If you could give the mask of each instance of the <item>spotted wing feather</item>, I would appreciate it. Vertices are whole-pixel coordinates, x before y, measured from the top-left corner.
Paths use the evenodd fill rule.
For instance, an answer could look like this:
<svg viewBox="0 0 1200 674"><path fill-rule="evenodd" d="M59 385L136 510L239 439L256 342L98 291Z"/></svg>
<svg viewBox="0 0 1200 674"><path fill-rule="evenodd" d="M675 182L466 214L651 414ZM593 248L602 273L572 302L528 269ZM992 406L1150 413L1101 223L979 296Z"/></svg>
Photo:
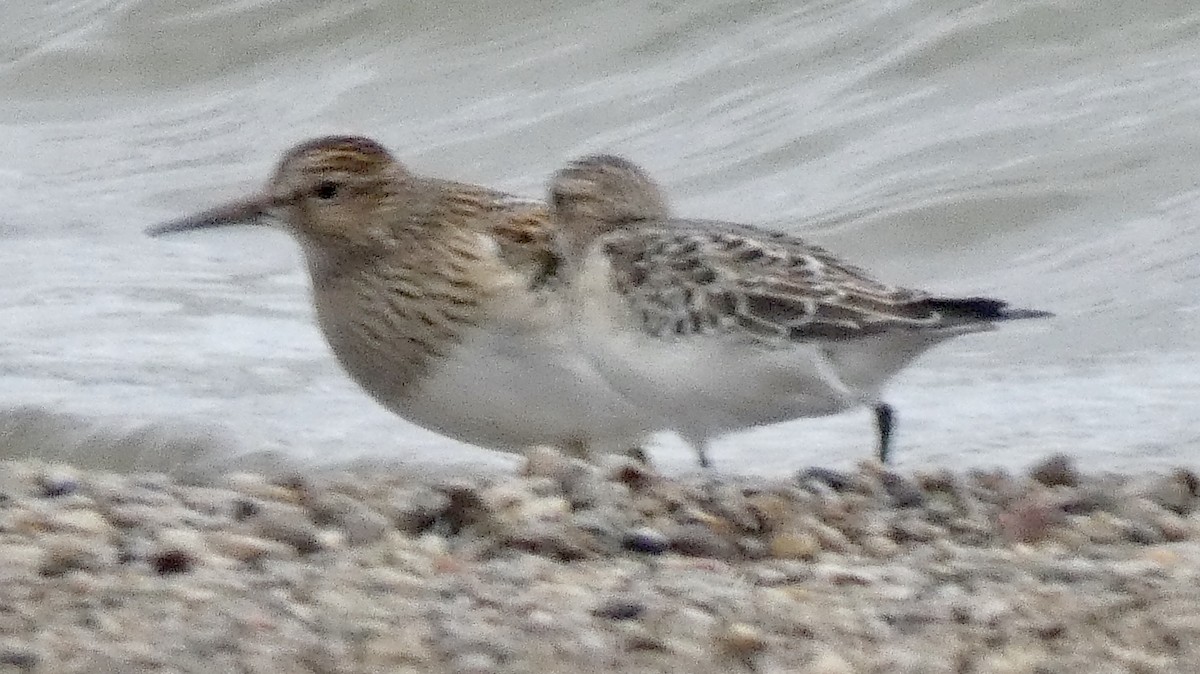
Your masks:
<svg viewBox="0 0 1200 674"><path fill-rule="evenodd" d="M514 270L526 276L531 286L545 285L557 271L560 263L553 243L552 224L545 202L523 198L473 185L440 180L445 195L440 204L440 218L478 227L496 243L501 259Z"/></svg>
<svg viewBox="0 0 1200 674"><path fill-rule="evenodd" d="M660 337L678 337L715 332L736 333L761 341L784 343L809 339L848 339L899 327L918 328L943 327L953 320L924 292L880 283L861 269L842 262L827 251L789 235L742 226L700 221L671 221L660 223L642 223L607 234L600 243L609 258L617 290L625 296L647 332Z"/></svg>

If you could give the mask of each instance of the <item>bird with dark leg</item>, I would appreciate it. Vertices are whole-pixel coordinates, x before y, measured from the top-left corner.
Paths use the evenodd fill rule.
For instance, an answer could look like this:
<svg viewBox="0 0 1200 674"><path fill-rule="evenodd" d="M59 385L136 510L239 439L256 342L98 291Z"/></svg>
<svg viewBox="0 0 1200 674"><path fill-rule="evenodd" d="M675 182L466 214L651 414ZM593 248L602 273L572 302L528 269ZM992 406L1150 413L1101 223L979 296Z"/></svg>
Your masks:
<svg viewBox="0 0 1200 674"><path fill-rule="evenodd" d="M520 451L535 445L549 445L574 455L590 456L597 452L623 452L657 429L643 412L616 393L576 348L564 295L555 280L559 264L545 204L482 187L421 176L409 170L379 143L363 137L329 136L301 143L284 154L264 192L150 229L156 235L263 222L276 222L299 243L308 267L317 322L334 354L347 373L382 405L413 423L456 439L494 449Z"/></svg>
<svg viewBox="0 0 1200 674"><path fill-rule="evenodd" d="M583 353L615 390L691 442L702 465L709 466L708 443L729 432L798 418L828 415L865 405L873 410L878 434L877 458L889 461L895 413L881 398L882 388L894 375L932 346L961 335L992 330L1001 322L1051 316L1045 311L1011 308L1003 301L979 297L951 298L884 283L797 236L741 224L673 217L658 186L640 167L618 156L594 155L574 161L554 175L549 186L549 200L569 294L575 332Z"/></svg>

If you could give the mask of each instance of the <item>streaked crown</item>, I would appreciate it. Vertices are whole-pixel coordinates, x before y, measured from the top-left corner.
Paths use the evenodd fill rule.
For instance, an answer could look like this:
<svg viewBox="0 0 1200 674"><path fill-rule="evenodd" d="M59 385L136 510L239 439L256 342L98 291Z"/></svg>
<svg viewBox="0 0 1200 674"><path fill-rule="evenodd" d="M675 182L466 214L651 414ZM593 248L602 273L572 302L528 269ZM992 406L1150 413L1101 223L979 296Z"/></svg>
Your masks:
<svg viewBox="0 0 1200 674"><path fill-rule="evenodd" d="M395 204L395 196L400 186L409 176L408 172L383 146L368 138L352 136L328 136L304 142L289 150L279 162L269 187L270 200L299 235L328 243L367 244L378 241L388 233L388 214Z"/></svg>
<svg viewBox="0 0 1200 674"><path fill-rule="evenodd" d="M586 221L592 221L592 227L611 228L636 221L662 219L669 217L669 207L656 182L642 169L631 161L614 155L599 154L587 156L573 161L554 175L549 186L549 199L553 218L562 225L581 225Z"/></svg>

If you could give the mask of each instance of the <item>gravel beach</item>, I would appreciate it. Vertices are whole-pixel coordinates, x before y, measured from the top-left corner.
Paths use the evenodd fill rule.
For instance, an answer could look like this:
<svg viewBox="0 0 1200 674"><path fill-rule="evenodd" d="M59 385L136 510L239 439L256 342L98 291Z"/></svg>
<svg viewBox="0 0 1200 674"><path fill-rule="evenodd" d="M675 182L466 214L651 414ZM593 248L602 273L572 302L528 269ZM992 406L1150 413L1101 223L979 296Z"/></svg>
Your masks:
<svg viewBox="0 0 1200 674"><path fill-rule="evenodd" d="M157 672L739 672L885 673L1192 672L1200 661L1200 534L1195 513L1200 482L1189 470L1140 475L1083 474L1065 456L1050 457L1027 473L894 473L866 462L850 473L815 469L771 480L721 477L674 479L615 456L593 466L539 449L514 473L458 477L396 468L336 473L117 474L28 461L0 462L0 671L60 673Z"/></svg>

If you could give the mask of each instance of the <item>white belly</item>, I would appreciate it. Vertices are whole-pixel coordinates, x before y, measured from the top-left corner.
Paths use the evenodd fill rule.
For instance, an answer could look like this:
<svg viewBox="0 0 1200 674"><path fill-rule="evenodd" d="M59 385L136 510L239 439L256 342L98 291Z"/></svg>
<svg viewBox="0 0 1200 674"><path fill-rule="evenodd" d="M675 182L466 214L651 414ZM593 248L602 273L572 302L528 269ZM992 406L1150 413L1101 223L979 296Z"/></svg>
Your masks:
<svg viewBox="0 0 1200 674"><path fill-rule="evenodd" d="M641 331L637 318L608 285L607 271L598 265L585 271L575 289L575 325L582 350L615 389L638 406L659 416L662 424L698 444L727 432L799 418L834 414L860 405L877 402L881 387L901 368L926 349L947 336L906 331L841 342L805 342L772 346L735 334L670 337L656 337Z"/></svg>
<svg viewBox="0 0 1200 674"><path fill-rule="evenodd" d="M660 417L663 425L679 432L691 441L701 441L730 431L802 417L826 415L842 411L863 402L829 383L814 363L818 357L816 347L800 346L782 350L770 350L715 337L692 338L685 342L653 339L627 334L589 330L579 336L594 364L621 394Z"/></svg>
<svg viewBox="0 0 1200 674"><path fill-rule="evenodd" d="M498 331L475 331L444 361L438 364L404 400L401 415L413 422L452 437L491 448L518 451L538 443L562 447L575 442L597 451L625 451L656 429L649 418L618 394L581 354L564 323L552 331L545 325L514 324Z"/></svg>

